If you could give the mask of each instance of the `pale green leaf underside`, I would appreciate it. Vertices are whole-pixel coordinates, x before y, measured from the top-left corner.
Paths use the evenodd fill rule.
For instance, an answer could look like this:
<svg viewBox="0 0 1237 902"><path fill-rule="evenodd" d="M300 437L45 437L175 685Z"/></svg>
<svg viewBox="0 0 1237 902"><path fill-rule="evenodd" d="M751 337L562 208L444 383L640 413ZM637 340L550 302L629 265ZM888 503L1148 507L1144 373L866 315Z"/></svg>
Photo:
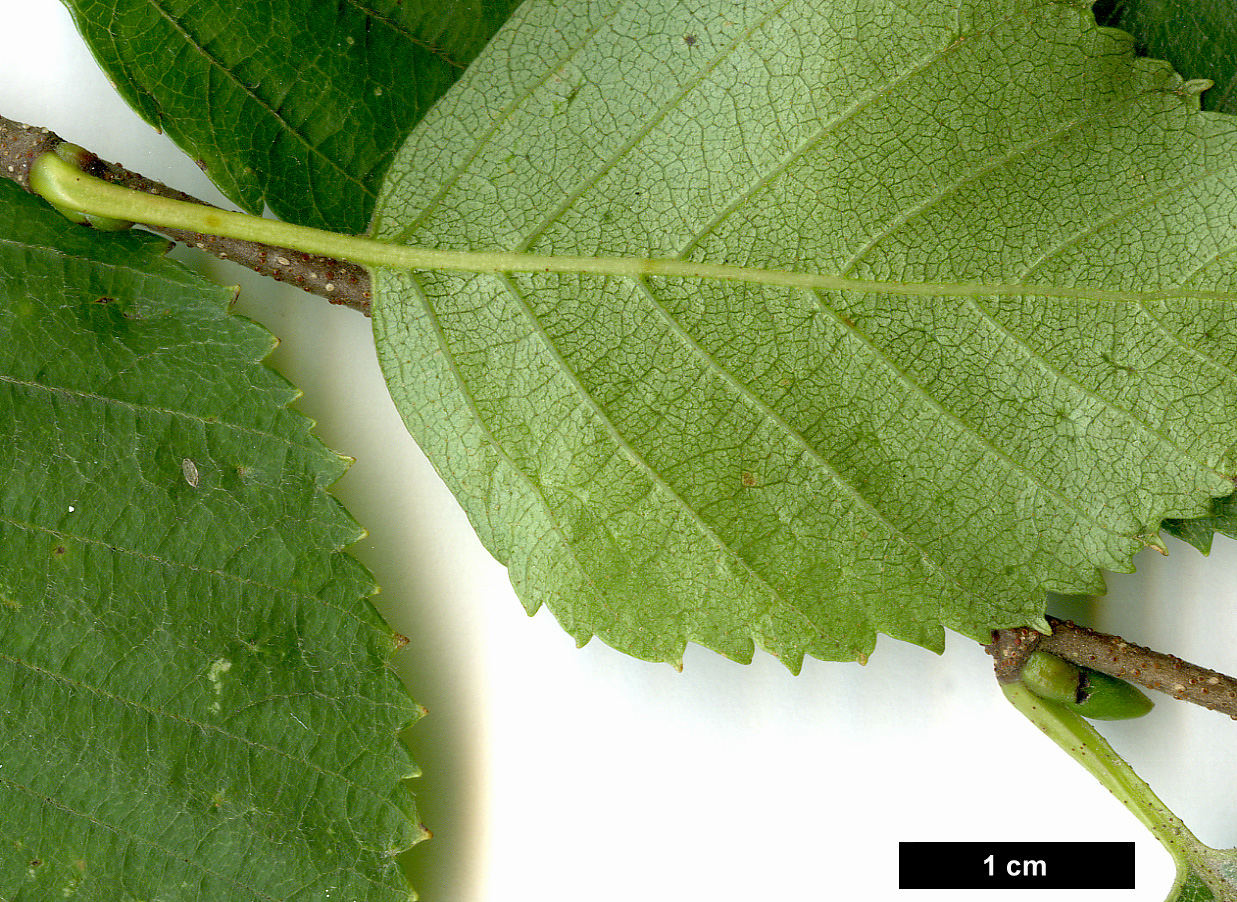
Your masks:
<svg viewBox="0 0 1237 902"><path fill-rule="evenodd" d="M71 224L7 180L0 185L0 708L0 898L14 902L68 898L83 900L408 900L410 890L393 856L422 835L404 779L416 770L395 735L417 715L415 706L386 662L397 639L368 601L373 578L341 549L362 531L324 489L344 472L343 462L309 434L310 421L286 407L296 390L259 363L274 343L267 332L227 312L231 292L206 283L162 257L165 243L143 235L102 236Z"/></svg>
<svg viewBox="0 0 1237 902"><path fill-rule="evenodd" d="M1233 488L1237 349L1229 308L1216 300L1130 304L1046 298L913 298L761 287L695 280L536 274L477 276L375 272L377 348L396 402L532 610L544 602L580 642L593 635L643 658L676 661L689 640L746 660L757 643L797 669L803 654L849 660L871 651L877 631L940 649L944 625L981 639L994 627L1041 623L1045 591L1096 591L1100 568L1125 570L1165 517L1196 517ZM374 219L377 236L444 248L662 257L903 281L1045 284L1104 288L1229 287L1237 136L1229 120L1197 112L1197 99L1165 65L1133 59L1124 36L1097 29L1085 9L1049 3L828 0L677 2L599 0L575 4L527 3L411 138L392 169Z"/></svg>

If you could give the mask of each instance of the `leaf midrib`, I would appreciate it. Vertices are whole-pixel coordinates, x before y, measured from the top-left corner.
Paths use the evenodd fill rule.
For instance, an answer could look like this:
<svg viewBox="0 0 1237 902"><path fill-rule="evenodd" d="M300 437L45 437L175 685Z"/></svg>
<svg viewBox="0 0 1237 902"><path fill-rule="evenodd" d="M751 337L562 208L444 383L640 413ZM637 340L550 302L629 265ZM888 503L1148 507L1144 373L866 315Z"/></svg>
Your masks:
<svg viewBox="0 0 1237 902"><path fill-rule="evenodd" d="M897 86L926 71L977 36L988 33L1000 25L1031 13L1025 9L996 20L990 20L925 57L896 78L869 92L842 114L823 126L765 176L756 180L703 229L695 233L676 255L676 259L684 259L693 247L715 226L797 160L827 134ZM967 595L976 596L975 592L961 585L953 575L946 572L929 552L870 504L801 434L690 338L685 338L685 331L661 304L653 302L667 323L673 323L672 331L704 360L751 404L755 406L825 469L834 483L844 487L857 504L881 524L906 547L916 553L942 577ZM704 521L623 436L601 407L579 381L542 328L539 320L527 302L507 279L502 283L517 296L527 321L589 409L606 427L616 444L625 455L668 493L704 534L732 559L739 562L776 597L785 601L765 577L753 571L746 561ZM641 128L541 221L516 248L516 252L527 252L532 245L576 201L593 186L665 117L674 110L686 94L706 76L717 61L723 58L787 3L782 3L737 36L690 80ZM861 338L877 357L896 373L903 384L930 404L942 416L963 427L965 433L1010 467L1098 528L1116 537L1127 538L1124 533L1096 519L1095 515L1078 500L1050 487L1024 464L997 449L990 441L944 407L851 326L850 332ZM1038 365L1125 418L1138 424L1184 458L1219 477L1223 476L1206 462L1198 461L1194 456L1132 413L1091 392L1042 360L1022 340L994 320L975 300L971 299L977 311L1013 340ZM1092 118L1099 116L1103 110L1094 111L1017 148L998 162L978 171L997 168L1026 149L1045 144ZM479 144L483 144L497 129L497 123L509 117L518 104L512 103ZM837 319L836 312L826 305L818 292L812 292L819 305ZM423 220L435 204L429 204L418 221ZM653 297L646 283L640 282L645 294ZM785 602L787 606L806 618L804 613ZM963 183L979 173L968 173ZM925 207L939 201L940 197L934 197ZM562 71L565 61L552 71ZM445 186L435 203L447 192ZM582 41L577 52L586 45Z"/></svg>
<svg viewBox="0 0 1237 902"><path fill-rule="evenodd" d="M575 376L544 331L538 318L522 295L506 277L501 282L516 299L543 346L556 362L558 371L568 380L584 403L607 429L616 445L629 460L647 475L651 482L669 495L706 538L759 582L784 609L796 612L819 635L820 630L799 607L791 604L766 576L759 573L714 530L664 479L623 436L601 407ZM950 44L938 48L894 79L869 92L846 111L826 124L765 176L757 180L725 207L706 228L698 232L683 247L676 256L682 260L699 241L747 199L797 160L824 135L828 133L898 85L927 70L971 39L1019 16L1030 15L1027 9L998 20L988 20L982 26L954 39ZM810 454L830 475L835 484L844 487L858 505L902 544L915 554L945 581L967 596L977 597L974 591L964 586L918 543L879 512L812 447L803 436L694 342L688 345L750 403L755 405L799 446ZM517 249L524 252L584 193L599 182L610 169L663 119L676 109L684 97L710 73L714 66L765 22L788 4L788 0L771 9L735 37L705 65L633 135L599 167L584 180L521 241ZM595 26L553 69L515 98L493 121L452 175L441 184L435 195L399 234L396 240L405 239L419 227L452 189L469 164L537 86L559 72L588 45L588 40L608 22L613 13ZM1097 526L1112 534L1121 535L1111 528L1100 523L1076 501L1048 488L1037 476L999 451L979 434L968 428L966 433L1051 495L1060 499ZM439 344L451 366L458 387L465 392L464 383L439 329ZM917 385L903 375L903 381L924 396L947 416L957 422L956 416L945 411ZM683 341L682 328L658 302L657 309ZM532 485L536 483L509 460L509 465ZM542 495L542 501L548 517L552 509ZM646 295L653 297L646 284L641 280L641 287ZM892 362L878 354L892 368ZM431 309L426 298L425 309Z"/></svg>
<svg viewBox="0 0 1237 902"><path fill-rule="evenodd" d="M929 70L977 38L1018 18L1028 18L1037 7L1028 7L1013 12L1001 18L986 20L982 25L955 37L949 44L941 46L889 81L867 92L842 113L826 123L759 179L753 179L750 185L730 202L705 226L696 232L675 254L675 259L685 259L696 245L739 207L797 161L824 136L851 119L892 90ZM586 192L593 187L645 137L681 103L684 97L710 73L715 65L791 1L785 0L737 35L650 117L647 122L586 179L580 182L515 248L515 252L527 252L541 235L552 225ZM1050 365L1032 350L1024 340L998 322L973 298L967 298L977 312L1014 341L1035 364L1127 420L1136 423L1182 457L1219 478L1226 478L1211 463L1197 459L1195 455L1138 416L1090 390ZM1094 524L1112 535L1123 536L1120 532L1099 522L1079 501L1050 488L1023 464L1015 461L941 405L873 345L864 339L875 355L900 376L902 382L931 403L944 416L963 426L966 433L1052 496L1059 498ZM1112 106L1125 101L1113 101L1012 149L991 164L972 171L931 198L920 207L913 208L905 217L906 223L938 203L952 191L986 172L995 170L1028 150L1048 144L1107 111ZM744 387L743 392L805 449L812 447L779 416ZM869 249L905 222L896 221L850 259L840 274L845 275ZM477 146L482 146L513 113L518 104L513 101ZM736 388L742 384L697 346L698 350L716 371L724 373ZM846 485L856 499L863 497L831 468L827 467L834 481ZM572 381L597 412L600 408L572 375ZM447 191L445 187L417 220L423 220ZM819 292L812 292L818 303L831 314L836 313L824 303ZM927 560L932 560L918 544L912 542L911 547ZM617 442L627 444L606 417ZM531 308L521 302L531 322L537 319ZM903 534L882 516L881 520L898 536ZM560 72L573 54L553 69L554 73ZM1183 186L1179 184L1161 194L1182 190ZM539 330L547 347L552 347L552 342ZM574 52L579 53L588 43L583 40ZM658 305L658 309L671 321L670 314ZM652 473L654 469L642 461L643 468ZM554 351L564 371L570 371ZM722 543L729 555L736 554ZM812 449L813 455L823 462L816 451ZM1026 272L1018 280L1026 282ZM1053 251L1059 253L1068 243Z"/></svg>

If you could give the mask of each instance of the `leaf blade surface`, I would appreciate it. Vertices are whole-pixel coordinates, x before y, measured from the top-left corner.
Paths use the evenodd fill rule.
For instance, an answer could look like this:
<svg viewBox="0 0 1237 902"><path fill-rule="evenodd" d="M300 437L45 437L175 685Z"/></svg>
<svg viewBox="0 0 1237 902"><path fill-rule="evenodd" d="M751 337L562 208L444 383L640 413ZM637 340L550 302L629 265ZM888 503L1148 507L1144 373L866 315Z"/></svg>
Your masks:
<svg viewBox="0 0 1237 902"><path fill-rule="evenodd" d="M1166 59L1187 79L1209 79L1215 85L1202 94L1202 108L1230 114L1237 108L1237 28L1234 24L1234 6L1231 0L1209 0L1205 2L1183 3L1172 0L1104 0L1096 5L1097 19L1105 25L1125 30L1135 37L1139 52L1152 57Z"/></svg>
<svg viewBox="0 0 1237 902"><path fill-rule="evenodd" d="M684 279L623 280L581 275L415 276L376 271L375 338L394 399L532 610L544 602L579 641L593 635L645 659L677 661L687 640L745 660L757 643L797 669L803 653L830 659L864 658L880 632L939 649L945 625L981 639L994 627L1040 623L1044 591L1095 591L1100 568L1130 569L1130 555L1153 540L1163 509L1194 517L1232 486L1232 334L1224 304L1204 301L1125 305L1070 299L907 297L784 290ZM471 250L675 258L909 282L1031 283L1129 289L1230 284L1223 219L1233 202L1232 127L1204 115L1166 66L1132 59L1128 40L1097 29L1083 10L1057 4L595 3L568 10L531 6L518 13L400 154L375 217L378 237Z"/></svg>
<svg viewBox="0 0 1237 902"><path fill-rule="evenodd" d="M317 899L332 893L358 899L407 899L410 891L393 858L421 835L403 778L416 773L395 732L416 717L416 708L385 662L397 639L368 602L373 579L341 549L361 531L325 490L345 466L309 434L310 421L286 408L296 390L259 363L274 343L265 331L226 312L231 294L160 258L165 244L136 234L102 237L71 225L6 181L0 190L0 577L0 796L6 839L0 846L0 894L7 898Z"/></svg>
<svg viewBox="0 0 1237 902"><path fill-rule="evenodd" d="M269 0L240 4L207 0L64 0L87 44L128 103L151 124L165 131L202 166L226 195L249 212L260 213L266 203L281 217L315 227L357 233L366 230L381 176L410 128L455 80L515 5L516 0L499 0L402 3L391 0Z"/></svg>

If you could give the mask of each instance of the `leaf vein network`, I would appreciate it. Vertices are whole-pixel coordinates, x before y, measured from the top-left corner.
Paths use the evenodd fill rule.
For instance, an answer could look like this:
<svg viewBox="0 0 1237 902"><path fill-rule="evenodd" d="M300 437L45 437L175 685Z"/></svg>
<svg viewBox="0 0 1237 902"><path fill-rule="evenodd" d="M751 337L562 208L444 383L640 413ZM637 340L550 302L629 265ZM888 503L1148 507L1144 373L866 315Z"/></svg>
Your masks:
<svg viewBox="0 0 1237 902"><path fill-rule="evenodd" d="M364 15L375 21L451 66L461 71L467 68L467 64L454 58L442 48L423 38L393 19L380 14L369 5L358 0L344 0L347 4L355 8Z"/></svg>
<svg viewBox="0 0 1237 902"><path fill-rule="evenodd" d="M908 208L892 220L861 247L854 251L838 270L838 275L846 277L878 244L927 212L960 188L1002 167L1031 150L1044 147L1086 122L1094 120L1111 112L1112 108L1120 105L1121 101L1114 101L1085 115L1069 121L1005 152L995 157L990 163L972 168L919 203Z"/></svg>
<svg viewBox="0 0 1237 902"><path fill-rule="evenodd" d="M957 414L948 408L886 355L864 334L852 323L847 322L824 300L820 291L812 291L820 309L867 347L875 358L882 362L901 384L924 402L938 415L958 425L962 432L997 459L1005 462L1010 470L1022 474L1027 480L1081 515L1093 525L1113 535L1122 535L1119 531L1099 520L1080 500L1051 487L1024 462L1017 460L1001 449ZM861 497L860 492L838 476L840 482L848 486L857 497Z"/></svg>
<svg viewBox="0 0 1237 902"><path fill-rule="evenodd" d="M165 415L171 418L196 423L210 428L218 427L243 435L250 435L272 440L291 449L300 449L304 447L290 438L218 419L210 418L180 410L133 402L78 389L18 379L0 373L0 382L11 385L55 395L64 395L84 401L96 402L106 407L112 405L135 411Z"/></svg>
<svg viewBox="0 0 1237 902"><path fill-rule="evenodd" d="M0 517L0 523L30 532L39 532L58 538L102 548L162 566L170 570L178 569L214 576L244 586L265 590L275 594L308 601L312 600L341 614L346 618L366 627L377 635L386 636L385 632L350 610L331 603L318 595L292 589L287 584L279 585L266 584L225 570L205 568L156 556L133 549L125 548L95 539L59 531L35 524L31 524L5 517ZM331 553L344 553L333 549Z"/></svg>
<svg viewBox="0 0 1237 902"><path fill-rule="evenodd" d="M851 105L818 128L765 174L753 180L747 188L739 192L710 219L692 234L675 255L676 259L686 259L688 254L740 207L783 175L826 135L852 119L886 94L922 74L979 35L996 26L997 22L986 22L983 27L956 37L950 44L940 47L911 64L895 78L858 95ZM1022 13L1013 13L999 21L1008 22Z"/></svg>
<svg viewBox="0 0 1237 902"><path fill-rule="evenodd" d="M645 123L638 129L605 161L582 180L550 211L543 218L513 250L518 253L527 252L541 234L554 223L586 192L597 185L613 167L617 164L658 125L664 121L679 105L688 94L703 81L726 56L747 39L761 26L780 13L795 0L782 0L733 38L729 44L719 50L710 61L701 65L697 73L680 87L676 93L646 119Z"/></svg>
<svg viewBox="0 0 1237 902"><path fill-rule="evenodd" d="M209 53L206 49L188 30L178 18L164 8L158 0L147 0L155 11L165 19L203 59L229 83L249 98L282 126L286 133L297 139L309 153L325 161L346 181L354 185L356 190L367 196L374 196L376 192L342 163L324 152L319 146L312 143L306 134L291 124L282 113L233 74L220 60Z"/></svg>
<svg viewBox="0 0 1237 902"><path fill-rule="evenodd" d="M605 27L618 13L617 5L590 30L577 46L573 47L552 67L548 67L544 74L530 83L526 89L516 93L509 103L494 117L483 133L477 136L472 147L452 172L447 174L435 194L427 200L418 214L410 219L399 231L387 240L405 243L447 196L494 136L519 108L523 102L537 90L559 74L588 45L588 41ZM375 223L383 217L376 208L374 216ZM389 181L394 173L388 173ZM398 219L402 217L391 217L387 218Z"/></svg>
<svg viewBox="0 0 1237 902"><path fill-rule="evenodd" d="M983 306L978 298L968 297L965 301L973 307L980 316L1007 337L1023 352L1024 356L1042 371L1052 376L1078 393L1095 401L1112 412L1141 427L1147 433L1156 438L1162 446L1169 448L1201 469L1206 470L1219 477L1227 479L1208 461L1198 459L1192 451L1167 435L1163 431L1132 411L1125 408L1096 391L1092 390L1051 363L1033 349L1024 337L1011 330L998 320L992 312Z"/></svg>
<svg viewBox="0 0 1237 902"><path fill-rule="evenodd" d="M501 277L504 285L524 314L534 333L557 366L558 372L568 383L599 424L609 433L616 447L628 461L645 474L652 485L660 487L705 537L720 550L764 585L771 594L782 602L783 606L800 612L789 604L764 575L757 573L746 560L733 549L716 531L643 456L625 437L597 400L583 384L563 357L556 345L547 335L541 322L519 288L507 277Z"/></svg>
<svg viewBox="0 0 1237 902"><path fill-rule="evenodd" d="M521 469L492 431L477 405L476 401L464 377L434 308L415 274L409 273L408 278L421 302L422 311L429 321L434 332L434 337L459 394L466 404L474 422L482 431L488 447L503 461L509 471L517 475L536 496L546 514L546 519L559 538L561 545L576 566L578 575L582 576L593 591L593 596L610 614L613 622L618 622L619 617L613 606L609 603L607 593L601 590L591 572L579 558L574 545L567 537L561 525L549 512L553 510L541 486L532 476Z"/></svg>
<svg viewBox="0 0 1237 902"><path fill-rule="evenodd" d="M1159 315L1154 312L1143 302L1139 302L1140 307L1145 315L1157 328L1162 334L1197 360L1226 374L1229 379L1237 380L1237 370L1230 365L1223 363L1184 339L1178 332L1170 328Z"/></svg>
<svg viewBox="0 0 1237 902"><path fill-rule="evenodd" d="M60 799L52 798L6 776L0 776L0 783L29 796L43 803L51 805L63 812L116 835L123 837L130 842L143 845L163 854L169 859L184 863L203 873L219 879L241 890L271 902L282 901L251 886L239 882L225 874L213 870L196 860L183 856L151 839L134 834L116 825L102 820L86 812L70 807Z"/></svg>
<svg viewBox="0 0 1237 902"><path fill-rule="evenodd" d="M1116 209L1108 216L1100 219L1065 238L1055 246L1044 251L1034 260L1029 262L1017 278L1019 282L1027 282L1029 276L1051 262L1066 250L1080 244L1088 238L1099 235L1103 230L1131 217L1140 211L1158 204L1164 199L1196 185L1202 180L1224 175L1231 167L1222 168L1217 166L1193 174L1189 182L1179 182L1137 198L1134 202ZM1196 274L1207 266L1237 249L1236 244L1205 259L1190 275Z"/></svg>
<svg viewBox="0 0 1237 902"><path fill-rule="evenodd" d="M664 319L671 331L688 350L707 363L709 369L722 379L747 403L775 425L809 458L826 471L831 481L843 489L872 520L884 526L887 532L905 548L915 553L942 577L944 582L952 584L962 593L974 596L975 592L958 582L956 575L948 573L926 548L896 525L839 472L830 460L811 443L767 402L722 365L698 343L657 298L648 283L641 279L642 294ZM825 634L819 625L811 623L806 614L783 597L764 575L758 573L699 517L697 517L724 551L742 563L746 569L762 581L786 608L796 611L818 634ZM640 463L652 474L657 475L653 468L640 458ZM690 507L674 492L674 497L690 512Z"/></svg>
<svg viewBox="0 0 1237 902"><path fill-rule="evenodd" d="M393 802L371 788L357 782L345 775L326 768L307 759L301 758L281 748L264 744L229 731L218 725L181 716L168 711L121 696L85 682L34 664L8 654L0 653L0 660L78 690L83 689L111 703L169 721L194 727L204 733L211 732L237 744L267 753L339 781L388 807L393 807Z"/></svg>

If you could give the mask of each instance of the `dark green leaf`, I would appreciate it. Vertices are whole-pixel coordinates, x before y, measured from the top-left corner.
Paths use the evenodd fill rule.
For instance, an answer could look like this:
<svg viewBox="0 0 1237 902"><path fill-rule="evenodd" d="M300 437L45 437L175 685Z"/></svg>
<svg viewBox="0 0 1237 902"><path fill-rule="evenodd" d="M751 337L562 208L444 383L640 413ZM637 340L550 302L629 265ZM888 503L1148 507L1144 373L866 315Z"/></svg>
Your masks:
<svg viewBox="0 0 1237 902"><path fill-rule="evenodd" d="M146 119L165 132L200 163L225 194L250 212L260 212L265 204L284 219L316 227L356 233L366 230L377 189L393 155L410 129L458 77L519 0L228 0L65 0L93 53L126 100Z"/></svg>
<svg viewBox="0 0 1237 902"><path fill-rule="evenodd" d="M1206 555L1210 552L1214 534L1218 533L1237 539L1237 493L1212 501L1209 513L1202 517L1190 519L1169 519L1164 521L1163 528L1170 534L1192 545Z"/></svg>
<svg viewBox="0 0 1237 902"><path fill-rule="evenodd" d="M362 532L325 489L346 466L309 434L310 421L285 407L297 392L259 362L274 344L268 332L226 311L231 295L161 258L164 243L138 234L102 236L69 224L7 181L0 181L0 699L0 898L15 900L407 900L409 890L393 856L422 835L403 779L416 771L395 735L418 711L386 663L398 639L368 602L373 580L342 548Z"/></svg>
<svg viewBox="0 0 1237 902"><path fill-rule="evenodd" d="M1209 79L1216 84L1202 95L1203 109L1237 114L1237 3L1232 0L1100 0L1095 6L1095 14L1100 24L1122 29L1134 35L1139 53L1170 62L1186 79Z"/></svg>

